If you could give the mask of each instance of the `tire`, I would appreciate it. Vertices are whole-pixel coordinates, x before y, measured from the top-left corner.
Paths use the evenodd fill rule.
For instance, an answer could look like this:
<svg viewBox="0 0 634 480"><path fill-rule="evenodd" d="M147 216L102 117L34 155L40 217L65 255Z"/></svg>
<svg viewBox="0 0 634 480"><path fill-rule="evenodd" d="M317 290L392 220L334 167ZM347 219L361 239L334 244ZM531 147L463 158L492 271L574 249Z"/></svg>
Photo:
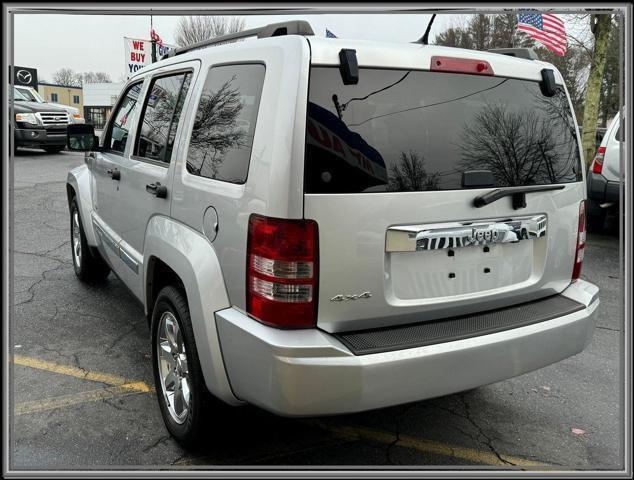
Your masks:
<svg viewBox="0 0 634 480"><path fill-rule="evenodd" d="M160 290L153 308L151 333L152 343L152 357L155 387L160 410L167 430L182 446L189 450L198 450L205 442L203 435L208 439L209 435L208 423L210 410L221 402L213 398L207 389L201 369L196 347L187 300L182 287L168 286ZM176 399L180 391L181 402ZM167 331L172 331L172 341ZM186 387L189 391L188 402Z"/></svg>
<svg viewBox="0 0 634 480"><path fill-rule="evenodd" d="M74 196L70 204L70 225L71 251L74 270L77 277L82 281L88 283L99 283L104 281L110 272L110 268L97 251L90 248L87 242L76 199Z"/></svg>
<svg viewBox="0 0 634 480"><path fill-rule="evenodd" d="M48 146L42 148L48 153L58 153L64 150L65 146Z"/></svg>
<svg viewBox="0 0 634 480"><path fill-rule="evenodd" d="M588 202L587 217L587 228L588 232L593 233L601 233L604 227L606 218L606 209L601 208L600 206L593 201L589 200Z"/></svg>

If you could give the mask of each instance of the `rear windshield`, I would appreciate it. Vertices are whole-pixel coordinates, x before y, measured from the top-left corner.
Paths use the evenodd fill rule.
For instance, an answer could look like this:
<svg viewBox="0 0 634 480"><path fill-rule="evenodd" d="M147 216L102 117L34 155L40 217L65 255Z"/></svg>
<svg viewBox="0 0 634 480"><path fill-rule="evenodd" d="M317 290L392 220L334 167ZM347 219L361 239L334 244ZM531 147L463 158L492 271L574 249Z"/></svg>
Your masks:
<svg viewBox="0 0 634 480"><path fill-rule="evenodd" d="M581 165L573 117L564 90L560 87L554 97L543 96L538 82L498 77L418 71L375 69L360 69L358 85L344 85L337 67L313 67L311 71L306 138L305 177L305 193L341 193L394 192L462 189L464 180L474 177L469 172L485 170L483 177L493 179L493 187L542 185L581 181Z"/></svg>

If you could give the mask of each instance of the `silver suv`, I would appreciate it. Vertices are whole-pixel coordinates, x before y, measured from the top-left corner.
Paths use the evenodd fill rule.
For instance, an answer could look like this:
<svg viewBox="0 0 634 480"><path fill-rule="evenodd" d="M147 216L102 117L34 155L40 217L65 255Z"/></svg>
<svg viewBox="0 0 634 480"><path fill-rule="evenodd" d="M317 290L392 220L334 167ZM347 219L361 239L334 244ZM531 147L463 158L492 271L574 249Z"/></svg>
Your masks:
<svg viewBox="0 0 634 480"><path fill-rule="evenodd" d="M69 148L87 152L85 164L71 171L67 183L74 267L80 280L103 280L111 269L143 304L152 333L153 364L158 400L167 429L186 446L208 431L204 417L218 413L220 400L233 406L248 403L285 416L332 415L374 409L462 391L522 374L579 353L591 340L599 300L597 287L579 278L585 246L585 185L577 124L560 73L550 64L503 54L432 46L316 38L306 22L290 22L234 34L182 49L140 71L127 83L98 144L90 125L70 126Z"/></svg>

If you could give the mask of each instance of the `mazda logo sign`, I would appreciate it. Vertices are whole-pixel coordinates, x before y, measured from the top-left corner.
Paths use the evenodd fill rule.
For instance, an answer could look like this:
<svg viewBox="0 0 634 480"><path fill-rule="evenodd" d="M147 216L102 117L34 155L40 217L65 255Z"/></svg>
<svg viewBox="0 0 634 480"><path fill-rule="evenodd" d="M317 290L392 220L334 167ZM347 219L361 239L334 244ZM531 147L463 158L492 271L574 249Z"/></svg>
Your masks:
<svg viewBox="0 0 634 480"><path fill-rule="evenodd" d="M16 75L18 80L23 83L29 84L32 80L32 74L26 70L19 70Z"/></svg>

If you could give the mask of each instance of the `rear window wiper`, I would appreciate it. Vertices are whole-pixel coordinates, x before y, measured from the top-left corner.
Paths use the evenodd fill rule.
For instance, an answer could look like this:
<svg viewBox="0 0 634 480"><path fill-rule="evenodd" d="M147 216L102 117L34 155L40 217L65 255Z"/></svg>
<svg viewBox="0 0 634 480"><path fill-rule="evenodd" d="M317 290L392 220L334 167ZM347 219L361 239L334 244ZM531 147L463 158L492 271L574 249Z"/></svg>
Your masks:
<svg viewBox="0 0 634 480"><path fill-rule="evenodd" d="M565 185L537 185L535 186L509 187L499 188L478 196L474 198L473 205L477 208L479 208L494 202L504 197L512 195L513 197L513 209L526 208L525 194L528 193L543 191L558 190L565 188Z"/></svg>

